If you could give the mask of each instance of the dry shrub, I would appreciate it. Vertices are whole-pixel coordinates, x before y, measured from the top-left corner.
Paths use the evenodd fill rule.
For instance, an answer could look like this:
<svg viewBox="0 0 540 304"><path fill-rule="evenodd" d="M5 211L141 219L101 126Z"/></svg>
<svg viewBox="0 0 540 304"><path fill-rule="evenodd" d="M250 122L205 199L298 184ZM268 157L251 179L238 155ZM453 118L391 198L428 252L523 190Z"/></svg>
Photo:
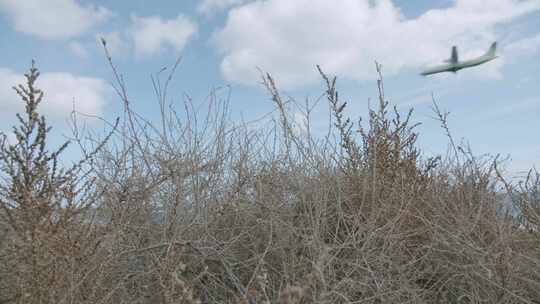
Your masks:
<svg viewBox="0 0 540 304"><path fill-rule="evenodd" d="M339 98L334 77L329 77L319 68L332 114L333 129L324 137L313 136L310 129L298 133L289 111L295 100L284 101L273 78L268 73L262 78L280 118L263 128L232 122L228 112L228 92L216 88L208 97L205 114L187 95L180 115L166 97L177 62L164 82L161 74L152 78L162 119L154 124L133 111L122 78L108 56L116 80L115 87L124 105L124 117L107 138L90 140L94 153L85 153L85 161L66 171L57 166L60 152L48 153L45 148L47 128L37 109L42 93L33 87L38 73L32 66L26 86L18 90L26 105L26 118L21 118L17 144L2 144L1 224L0 251L0 302L27 303L306 303L539 303L540 277L538 175L531 174L526 183L515 186L503 180L497 158L477 157L465 146L455 146L448 127L447 114L434 107L452 147L448 156L425 157L416 145L417 134L411 111L403 115L385 99L381 70L377 64L379 96L376 109L369 109L368 121L355 124L345 114L346 103ZM507 196L518 213L508 212ZM74 127L77 143L86 145ZM304 113L311 112L307 103Z"/></svg>
<svg viewBox="0 0 540 304"><path fill-rule="evenodd" d="M75 300L85 296L81 294L91 292L91 278L95 261L99 254L103 234L100 227L91 222L91 208L99 193L93 186L95 179L85 167L91 160L95 154L105 143L107 138L97 145L96 150L70 168L64 169L59 164L59 157L69 143L64 144L54 152L49 152L46 147L47 135L51 129L47 125L45 118L37 113L37 109L43 98L43 92L34 86L39 74L33 64L26 76L26 86L20 85L14 89L25 104L25 114L17 116L20 124L12 129L16 139L14 145L3 141L0 150L0 164L3 179L0 188L0 204L3 223L6 227L2 254L2 264L9 265L7 272L1 275L3 290L1 301L21 303L58 303Z"/></svg>

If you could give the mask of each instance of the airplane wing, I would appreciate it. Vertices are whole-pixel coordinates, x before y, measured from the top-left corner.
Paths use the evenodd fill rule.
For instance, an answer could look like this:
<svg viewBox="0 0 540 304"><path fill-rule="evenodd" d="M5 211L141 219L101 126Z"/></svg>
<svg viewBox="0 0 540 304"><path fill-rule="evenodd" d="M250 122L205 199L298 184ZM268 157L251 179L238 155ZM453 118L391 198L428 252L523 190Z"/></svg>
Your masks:
<svg viewBox="0 0 540 304"><path fill-rule="evenodd" d="M457 47L453 45L450 59L444 61L448 63L452 63L454 64L458 62L458 54Z"/></svg>

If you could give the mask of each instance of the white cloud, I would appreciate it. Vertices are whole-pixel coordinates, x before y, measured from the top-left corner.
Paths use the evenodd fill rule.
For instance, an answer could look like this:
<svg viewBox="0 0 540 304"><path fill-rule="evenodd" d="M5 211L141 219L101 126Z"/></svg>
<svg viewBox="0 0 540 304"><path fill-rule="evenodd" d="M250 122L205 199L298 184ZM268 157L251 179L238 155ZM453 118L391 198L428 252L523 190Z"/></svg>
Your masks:
<svg viewBox="0 0 540 304"><path fill-rule="evenodd" d="M500 46L500 50L497 51L500 58L488 64L482 65L468 71L470 76L497 79L503 79L502 67L507 64L515 63L526 58L534 55L540 52L540 33L539 35L524 38L511 42L505 45ZM473 53L464 53L469 57L471 57L482 54L481 50ZM464 77L464 75L459 75L459 77Z"/></svg>
<svg viewBox="0 0 540 304"><path fill-rule="evenodd" d="M9 16L14 24L14 28L18 31L45 39L54 39L74 37L85 32L97 24L104 21L111 16L111 12L102 6L88 5L84 6L73 0L0 0L0 11Z"/></svg>
<svg viewBox="0 0 540 304"><path fill-rule="evenodd" d="M197 25L188 18L180 14L176 19L164 20L158 16L142 17L132 16L133 28L131 33L133 38L136 55L152 55L159 52L164 48L171 47L177 51L181 51L185 46L187 42L197 31Z"/></svg>
<svg viewBox="0 0 540 304"><path fill-rule="evenodd" d="M514 63L540 52L540 35L524 38L511 42L506 45L501 45L499 50L497 51L499 58L487 64L476 67L473 69L467 70L467 74L462 73L458 73L458 77L463 79L464 78L470 76L477 78L498 79L503 79L503 66ZM465 52L462 58L471 58L475 56L480 55L483 51L479 49L474 52Z"/></svg>
<svg viewBox="0 0 540 304"><path fill-rule="evenodd" d="M79 42L75 41L71 41L68 45L69 50L78 57L84 59L88 58L88 50Z"/></svg>
<svg viewBox="0 0 540 304"><path fill-rule="evenodd" d="M365 1L351 0L334 1L319 0L258 0L230 10L224 28L215 33L214 40L224 56L220 68L226 80L248 84L256 84L259 77L258 67L274 74L280 85L287 87L310 83L319 78L314 67L320 63L326 72L357 80L374 78L374 59L384 64L385 75L392 75L406 68L417 68L440 61L450 56L450 47L455 44L460 47L460 56L465 57L485 52L492 41L496 40L495 26L540 9L540 0L493 0L488 2L481 0L457 0L450 8L429 10L414 19L406 19L391 0ZM495 66L484 67L492 77L500 77ZM501 67L502 62L493 65Z"/></svg>
<svg viewBox="0 0 540 304"><path fill-rule="evenodd" d="M521 39L513 42L507 45L504 49L505 53L511 57L517 58L525 56L530 56L540 52L540 33L538 35Z"/></svg>
<svg viewBox="0 0 540 304"><path fill-rule="evenodd" d="M96 42L97 40L99 50L102 51L103 49L101 38L105 38L107 48L111 55L112 56L116 56L121 55L128 50L128 43L123 35L119 32L110 32L108 33L101 33L96 35Z"/></svg>
<svg viewBox="0 0 540 304"><path fill-rule="evenodd" d="M206 15L210 15L214 13L228 9L228 8L243 4L249 1L250 0L202 0L198 6L197 5L197 10L198 12Z"/></svg>
<svg viewBox="0 0 540 304"><path fill-rule="evenodd" d="M44 97L39 109L42 114L52 118L66 118L74 108L78 111L86 114L97 115L101 115L107 98L112 92L110 86L104 81L97 78L77 76L69 73L42 73L36 82L36 86L44 91ZM0 108L0 112L4 115L13 115L24 110L23 103L12 88L13 86L26 83L24 76L8 69L0 68Z"/></svg>
<svg viewBox="0 0 540 304"><path fill-rule="evenodd" d="M298 111L293 113L293 124L292 128L294 133L298 136L304 136L308 135L308 129L309 125L308 118L305 113Z"/></svg>

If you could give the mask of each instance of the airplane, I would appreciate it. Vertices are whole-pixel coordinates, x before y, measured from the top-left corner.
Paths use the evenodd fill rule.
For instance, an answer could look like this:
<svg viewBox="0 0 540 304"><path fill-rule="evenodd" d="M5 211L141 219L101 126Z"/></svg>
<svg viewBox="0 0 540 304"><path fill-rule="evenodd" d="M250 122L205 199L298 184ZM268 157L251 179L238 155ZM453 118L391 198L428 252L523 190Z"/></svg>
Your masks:
<svg viewBox="0 0 540 304"><path fill-rule="evenodd" d="M421 73L421 75L425 76L438 73L447 72L451 72L455 73L462 69L471 67L483 64L494 59L499 57L495 55L497 44L497 42L493 42L488 51L483 55L474 59L467 60L463 61L458 61L458 54L457 47L453 45L450 59L445 60L446 64L433 67L428 69Z"/></svg>

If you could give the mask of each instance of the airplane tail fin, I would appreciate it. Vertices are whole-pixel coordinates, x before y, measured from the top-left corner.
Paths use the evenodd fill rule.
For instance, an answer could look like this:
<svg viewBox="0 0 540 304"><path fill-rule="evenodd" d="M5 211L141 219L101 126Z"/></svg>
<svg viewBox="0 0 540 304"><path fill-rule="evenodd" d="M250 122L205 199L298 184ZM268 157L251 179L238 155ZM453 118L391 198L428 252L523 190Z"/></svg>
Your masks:
<svg viewBox="0 0 540 304"><path fill-rule="evenodd" d="M497 42L493 42L486 54L488 56L495 56L496 54Z"/></svg>

